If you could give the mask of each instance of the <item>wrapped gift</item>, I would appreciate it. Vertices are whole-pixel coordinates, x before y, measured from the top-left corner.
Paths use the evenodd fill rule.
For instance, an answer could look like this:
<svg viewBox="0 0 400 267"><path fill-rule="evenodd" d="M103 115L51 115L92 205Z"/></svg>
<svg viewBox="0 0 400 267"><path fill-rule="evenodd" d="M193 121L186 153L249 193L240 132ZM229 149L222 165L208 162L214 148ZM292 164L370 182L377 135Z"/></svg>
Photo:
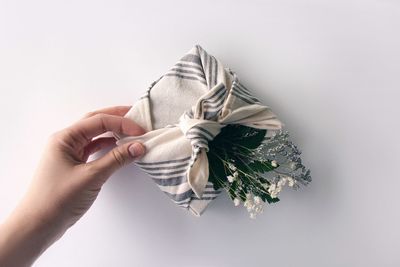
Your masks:
<svg viewBox="0 0 400 267"><path fill-rule="evenodd" d="M167 72L152 84L145 93L132 107L126 115L147 131L142 136L117 136L119 145L127 142L138 141L146 146L146 154L134 163L148 174L159 187L173 202L199 216L206 209L207 205L224 190L237 206L242 203L248 210L252 218L262 211L262 203L267 202L272 203L279 200L277 195L285 184L297 188L299 184L307 184L311 179L308 171L301 163L299 150L289 139L288 133L282 130L282 124L268 106L261 103L239 80L237 75L198 45L196 45Z"/></svg>

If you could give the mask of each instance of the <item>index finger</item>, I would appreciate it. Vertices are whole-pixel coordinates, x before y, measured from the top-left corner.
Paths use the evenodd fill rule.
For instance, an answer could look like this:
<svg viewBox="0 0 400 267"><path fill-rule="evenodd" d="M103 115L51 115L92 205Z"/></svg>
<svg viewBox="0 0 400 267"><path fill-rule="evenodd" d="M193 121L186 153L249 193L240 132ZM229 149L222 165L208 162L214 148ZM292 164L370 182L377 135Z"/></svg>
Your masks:
<svg viewBox="0 0 400 267"><path fill-rule="evenodd" d="M111 131L118 134L130 135L131 136L141 135L145 133L145 130L133 121L127 118L119 116L104 114L97 114L90 117L79 121L70 127L69 128L74 135L80 135L77 137L83 137L86 141L88 143L95 137L99 135L108 131Z"/></svg>
<svg viewBox="0 0 400 267"><path fill-rule="evenodd" d="M113 107L108 107L100 109L95 111L89 112L83 117L83 119L91 117L98 114L107 114L112 115L123 116L129 111L132 106L111 106Z"/></svg>

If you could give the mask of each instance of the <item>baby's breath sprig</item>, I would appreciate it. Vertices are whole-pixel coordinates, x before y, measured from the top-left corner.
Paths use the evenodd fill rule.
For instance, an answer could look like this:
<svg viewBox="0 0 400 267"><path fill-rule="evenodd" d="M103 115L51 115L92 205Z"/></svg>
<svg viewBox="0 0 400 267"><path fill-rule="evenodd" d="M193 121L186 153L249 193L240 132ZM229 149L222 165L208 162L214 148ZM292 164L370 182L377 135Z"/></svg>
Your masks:
<svg viewBox="0 0 400 267"><path fill-rule="evenodd" d="M213 140L209 142L209 149L208 156L210 173L209 181L213 183L215 190L224 188L237 207L242 203L249 213L251 218L255 218L255 216L263 211L263 202L273 203L279 201L278 194L286 184L297 189L299 182L304 185L311 181L310 173L302 164L299 156L301 152L297 148L293 143L289 141L287 132L278 131L266 138L266 130L258 129L241 125L228 125L222 129L221 133Z"/></svg>

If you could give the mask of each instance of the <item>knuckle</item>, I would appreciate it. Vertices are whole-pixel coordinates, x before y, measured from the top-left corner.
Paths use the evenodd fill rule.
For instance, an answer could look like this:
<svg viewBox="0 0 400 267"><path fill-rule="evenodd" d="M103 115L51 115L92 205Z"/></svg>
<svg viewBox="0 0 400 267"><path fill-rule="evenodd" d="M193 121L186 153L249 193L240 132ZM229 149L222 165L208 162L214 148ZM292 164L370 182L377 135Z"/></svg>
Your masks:
<svg viewBox="0 0 400 267"><path fill-rule="evenodd" d="M96 118L96 119L100 118L104 118L107 114L103 113L100 111L90 111L92 112L88 112L85 116L84 118Z"/></svg>
<svg viewBox="0 0 400 267"><path fill-rule="evenodd" d="M65 132L67 130L59 130L61 131L57 131L51 134L48 138L49 143L53 144L62 142L63 138L64 140Z"/></svg>
<svg viewBox="0 0 400 267"><path fill-rule="evenodd" d="M105 114L101 113L95 113L97 114L93 115L93 118L98 119L104 119L105 118Z"/></svg>
<svg viewBox="0 0 400 267"><path fill-rule="evenodd" d="M126 161L126 160L123 154L120 149L121 148L116 148L118 149L113 149L111 155L112 153L112 155L114 159L117 163L121 167L125 165Z"/></svg>
<svg viewBox="0 0 400 267"><path fill-rule="evenodd" d="M65 146L71 146L71 144L76 144L80 141L78 137L77 139L78 134L76 130L75 131L72 127L68 127L66 128L55 132L49 136L49 144L54 146L60 146L58 145Z"/></svg>
<svg viewBox="0 0 400 267"><path fill-rule="evenodd" d="M93 116L97 113L93 111L89 111L91 112L87 112L83 117L84 118L88 118Z"/></svg>

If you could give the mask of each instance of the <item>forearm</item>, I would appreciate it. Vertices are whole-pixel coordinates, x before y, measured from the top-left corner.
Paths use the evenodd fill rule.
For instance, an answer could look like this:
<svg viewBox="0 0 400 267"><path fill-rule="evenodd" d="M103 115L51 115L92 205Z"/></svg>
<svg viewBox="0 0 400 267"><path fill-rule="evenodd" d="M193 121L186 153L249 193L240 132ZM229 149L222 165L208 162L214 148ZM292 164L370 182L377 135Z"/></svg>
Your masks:
<svg viewBox="0 0 400 267"><path fill-rule="evenodd" d="M53 221L44 219L47 217L39 215L37 211L33 212L25 204L20 204L4 223L0 225L0 266L4 267L13 266L11 267L29 266L53 243L64 233L59 225Z"/></svg>
<svg viewBox="0 0 400 267"><path fill-rule="evenodd" d="M102 186L114 171L142 156L145 152L145 148L142 144L135 142L129 143L116 147L98 159L88 162L88 157L101 149L115 145L115 138L99 136L108 131L123 135L132 136L144 134L144 130L131 120L123 117L131 107L113 107L92 112L73 125L52 135L45 150L31 185L24 198L19 205L3 224L0 224L0 267L12 267L29 266L52 244L64 234L66 230L82 217L94 202Z"/></svg>

